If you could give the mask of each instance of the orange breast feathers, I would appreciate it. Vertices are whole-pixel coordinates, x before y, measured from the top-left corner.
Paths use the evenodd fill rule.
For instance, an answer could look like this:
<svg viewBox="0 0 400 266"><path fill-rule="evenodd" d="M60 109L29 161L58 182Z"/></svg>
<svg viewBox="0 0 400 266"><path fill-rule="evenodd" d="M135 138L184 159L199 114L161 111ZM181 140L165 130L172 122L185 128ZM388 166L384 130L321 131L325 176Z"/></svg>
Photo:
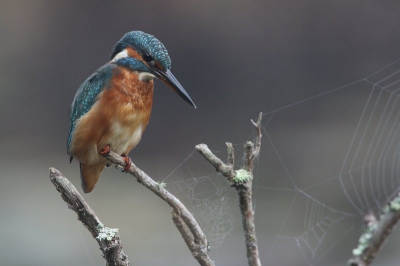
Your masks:
<svg viewBox="0 0 400 266"><path fill-rule="evenodd" d="M88 164L94 164L104 160L98 153L104 146L108 144L112 150L119 154L127 154L138 144L145 129L149 121L152 107L154 84L153 80L145 81L140 81L137 73L120 67L115 69L109 87L104 89L99 95L97 101L85 115L81 117L76 127L71 148L71 152L81 163Z"/></svg>

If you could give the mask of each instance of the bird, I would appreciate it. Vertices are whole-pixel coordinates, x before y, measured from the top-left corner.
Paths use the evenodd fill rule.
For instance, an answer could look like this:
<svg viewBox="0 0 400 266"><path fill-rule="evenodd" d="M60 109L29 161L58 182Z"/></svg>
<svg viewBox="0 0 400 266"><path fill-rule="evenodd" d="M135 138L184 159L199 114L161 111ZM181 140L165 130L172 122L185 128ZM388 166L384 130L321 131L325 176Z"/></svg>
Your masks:
<svg viewBox="0 0 400 266"><path fill-rule="evenodd" d="M69 120L70 124L67 142L67 153L70 157L70 164L75 157L79 162L82 191L89 194L94 188L104 168L111 164L99 153L106 154L111 150L124 157L125 165L124 170L128 171L132 161L127 155L138 144L149 121L152 109L154 86L153 79L158 78L194 108L197 108L188 94L171 72L171 60L165 47L155 36L139 31L132 31L127 33L114 45L110 57L110 61L99 68L82 83L75 94L69 113Z"/></svg>

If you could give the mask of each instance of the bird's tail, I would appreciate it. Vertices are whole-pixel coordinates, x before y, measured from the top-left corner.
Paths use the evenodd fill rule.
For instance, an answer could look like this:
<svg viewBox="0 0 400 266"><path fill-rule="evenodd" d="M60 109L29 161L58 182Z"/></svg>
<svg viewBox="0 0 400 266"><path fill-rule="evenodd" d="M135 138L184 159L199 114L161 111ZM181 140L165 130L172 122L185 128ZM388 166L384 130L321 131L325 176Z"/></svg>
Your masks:
<svg viewBox="0 0 400 266"><path fill-rule="evenodd" d="M81 163L80 164L81 183L83 192L88 193L90 193L94 188L106 164L105 162L98 162L100 163L90 165Z"/></svg>

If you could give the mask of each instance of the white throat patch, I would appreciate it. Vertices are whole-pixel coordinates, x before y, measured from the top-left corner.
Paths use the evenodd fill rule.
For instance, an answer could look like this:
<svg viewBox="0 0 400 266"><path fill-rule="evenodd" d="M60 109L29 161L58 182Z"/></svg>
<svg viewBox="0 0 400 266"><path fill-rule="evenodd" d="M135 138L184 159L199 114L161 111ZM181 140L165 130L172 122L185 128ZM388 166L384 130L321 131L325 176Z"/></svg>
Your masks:
<svg viewBox="0 0 400 266"><path fill-rule="evenodd" d="M155 76L152 74L148 72L140 72L139 75L139 80L142 81L147 81L151 80L156 77L157 76Z"/></svg>
<svg viewBox="0 0 400 266"><path fill-rule="evenodd" d="M113 59L112 58L111 62L114 62L122 58L128 57L129 56L127 51L125 48L124 50L115 55Z"/></svg>

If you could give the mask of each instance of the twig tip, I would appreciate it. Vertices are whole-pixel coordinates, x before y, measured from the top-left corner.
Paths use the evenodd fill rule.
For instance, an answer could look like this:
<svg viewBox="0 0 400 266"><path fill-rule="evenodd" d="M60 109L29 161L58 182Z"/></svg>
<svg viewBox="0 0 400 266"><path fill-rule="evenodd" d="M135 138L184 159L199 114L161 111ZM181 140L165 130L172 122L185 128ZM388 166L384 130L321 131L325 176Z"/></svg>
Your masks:
<svg viewBox="0 0 400 266"><path fill-rule="evenodd" d="M204 148L207 148L207 145L202 143L203 144L199 144L195 146L196 150L198 151Z"/></svg>
<svg viewBox="0 0 400 266"><path fill-rule="evenodd" d="M57 176L58 174L59 176L60 171L59 171L56 169L52 167L50 167L49 170L50 178L53 178Z"/></svg>

